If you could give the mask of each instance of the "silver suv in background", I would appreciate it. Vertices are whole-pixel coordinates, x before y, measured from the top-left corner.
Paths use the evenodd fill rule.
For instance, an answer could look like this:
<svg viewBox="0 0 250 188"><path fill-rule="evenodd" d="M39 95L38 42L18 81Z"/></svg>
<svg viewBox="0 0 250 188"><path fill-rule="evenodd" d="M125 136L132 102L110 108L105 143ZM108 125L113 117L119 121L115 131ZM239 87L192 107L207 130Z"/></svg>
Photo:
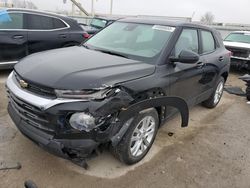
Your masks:
<svg viewBox="0 0 250 188"><path fill-rule="evenodd" d="M231 66L233 66L240 69L245 69L250 70L250 31L237 31L230 33L224 40L224 44L227 49L232 52L231 61Z"/></svg>

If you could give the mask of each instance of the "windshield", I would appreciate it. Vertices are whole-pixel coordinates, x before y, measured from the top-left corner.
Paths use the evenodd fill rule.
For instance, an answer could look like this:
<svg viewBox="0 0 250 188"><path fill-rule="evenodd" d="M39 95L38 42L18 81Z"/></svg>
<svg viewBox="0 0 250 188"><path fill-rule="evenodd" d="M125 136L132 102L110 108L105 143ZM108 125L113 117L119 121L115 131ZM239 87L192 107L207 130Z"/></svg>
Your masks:
<svg viewBox="0 0 250 188"><path fill-rule="evenodd" d="M250 32L249 34L247 33L231 33L233 34L229 34L226 38L225 41L237 42L246 43L250 43Z"/></svg>
<svg viewBox="0 0 250 188"><path fill-rule="evenodd" d="M128 58L142 60L149 60L159 55L163 48L167 43L175 29L174 27L158 25L153 25L133 23L115 22L88 40L84 45L88 47L96 50L100 50L107 51L125 56Z"/></svg>
<svg viewBox="0 0 250 188"><path fill-rule="evenodd" d="M90 24L90 26L95 27L99 29L104 28L106 26L107 22L106 20L95 18L93 18Z"/></svg>

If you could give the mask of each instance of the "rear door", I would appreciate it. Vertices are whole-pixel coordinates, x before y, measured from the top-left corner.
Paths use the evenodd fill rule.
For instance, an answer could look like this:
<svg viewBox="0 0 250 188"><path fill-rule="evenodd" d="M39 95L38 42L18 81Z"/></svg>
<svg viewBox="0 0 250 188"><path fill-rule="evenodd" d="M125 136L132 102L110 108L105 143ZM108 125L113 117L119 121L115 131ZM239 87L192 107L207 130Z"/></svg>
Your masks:
<svg viewBox="0 0 250 188"><path fill-rule="evenodd" d="M220 71L227 61L226 52L225 48L220 47L219 44L214 35L212 31L206 30L201 29L199 32L200 33L201 43L201 59L202 57L204 64L205 62L203 79L201 81L203 84L203 92L207 92L207 96L211 95L218 79L218 78Z"/></svg>
<svg viewBox="0 0 250 188"><path fill-rule="evenodd" d="M17 61L26 56L27 54L27 32L24 28L24 17L22 13L14 12L0 11L0 63L2 62L6 62Z"/></svg>
<svg viewBox="0 0 250 188"><path fill-rule="evenodd" d="M42 51L47 50L63 47L68 40L69 36L68 31L69 26L64 21L59 18L48 16L36 14L26 14L26 15L28 22L28 44L29 54Z"/></svg>

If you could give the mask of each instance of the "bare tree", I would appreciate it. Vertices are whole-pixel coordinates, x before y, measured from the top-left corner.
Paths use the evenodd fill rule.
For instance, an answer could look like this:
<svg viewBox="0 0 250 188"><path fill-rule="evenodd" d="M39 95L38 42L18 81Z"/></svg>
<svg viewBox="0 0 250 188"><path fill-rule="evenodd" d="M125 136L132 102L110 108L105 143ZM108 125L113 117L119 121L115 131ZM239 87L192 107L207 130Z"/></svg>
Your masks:
<svg viewBox="0 0 250 188"><path fill-rule="evenodd" d="M211 13L213 12L207 12L202 16L200 21L205 24L210 25L212 25L215 19L215 16Z"/></svg>

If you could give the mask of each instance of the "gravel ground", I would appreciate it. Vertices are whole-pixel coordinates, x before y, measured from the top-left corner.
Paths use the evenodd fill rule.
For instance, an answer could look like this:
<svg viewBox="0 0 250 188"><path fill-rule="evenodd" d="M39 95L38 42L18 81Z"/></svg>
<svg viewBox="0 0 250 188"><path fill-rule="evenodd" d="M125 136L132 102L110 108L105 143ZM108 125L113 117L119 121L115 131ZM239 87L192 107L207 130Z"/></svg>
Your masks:
<svg viewBox="0 0 250 188"><path fill-rule="evenodd" d="M39 188L98 187L171 187L186 188L190 187L226 188L231 187L250 188L250 138L249 134L250 130L250 105L247 105L245 98L232 95L225 93L219 106L215 109L211 110L198 106L191 109L190 116L190 123L188 128L180 128L180 117L177 116L171 120L159 130L156 141L148 156L141 162L134 166L125 166L115 159L107 152L89 161L90 167L87 171L63 159L58 158L44 151L30 141L18 132L6 112L7 100L4 89L4 82L9 72L0 72L0 161L15 162L20 162L23 167L19 170L10 170L0 171L0 187L18 188L23 186L24 181L30 179L37 183ZM227 84L244 88L244 83L237 79L240 73L232 73ZM169 137L169 132L175 133Z"/></svg>

